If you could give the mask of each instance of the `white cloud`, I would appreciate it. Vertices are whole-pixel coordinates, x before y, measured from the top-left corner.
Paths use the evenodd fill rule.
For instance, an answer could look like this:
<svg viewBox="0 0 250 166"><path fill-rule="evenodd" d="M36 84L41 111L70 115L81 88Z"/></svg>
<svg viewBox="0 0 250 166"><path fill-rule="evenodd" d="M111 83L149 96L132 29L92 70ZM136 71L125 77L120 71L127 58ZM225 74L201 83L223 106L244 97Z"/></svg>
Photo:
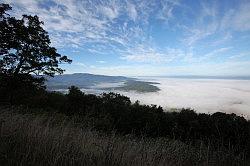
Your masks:
<svg viewBox="0 0 250 166"><path fill-rule="evenodd" d="M210 17L216 17L217 13L218 15L217 9L218 11L217 4L216 5L215 1L208 3L210 4L206 3L204 2L206 1L201 1L201 6L202 14L201 12L200 18L204 19L204 18L209 16Z"/></svg>
<svg viewBox="0 0 250 166"><path fill-rule="evenodd" d="M220 36L211 43L212 46L217 46L225 43L229 41L233 38L232 34L230 32L226 32L226 33L221 36Z"/></svg>
<svg viewBox="0 0 250 166"><path fill-rule="evenodd" d="M147 45L143 45L142 44L138 45L135 45L137 46L125 52L121 58L122 59L129 61L136 62L156 63L164 63L173 61L184 56L184 54L181 50L175 49L171 49L169 48L164 50L160 50L151 46Z"/></svg>
<svg viewBox="0 0 250 166"><path fill-rule="evenodd" d="M119 56L121 53L128 52L133 49L137 45L149 40L149 37L147 33L148 27L148 20L152 15L156 15L155 10L159 11L165 11L167 7L157 8L157 1L136 1L136 2L128 0L124 1L119 1L113 0L96 2L94 1L66 0L50 0L50 6L45 6L48 4L42 1L27 0L23 1L11 0L3 0L8 3L12 3L14 14L20 16L24 13L31 14L37 14L45 23L45 29L49 32L53 46L60 48L70 47L77 48L82 48L87 50L92 53L101 54L113 52ZM147 53L146 57L151 57L151 59L155 57L160 61L164 58L164 53L160 51L155 51L149 50L142 53ZM165 2L173 6L177 4L176 2L169 0ZM128 19L133 20L134 23L129 23ZM96 45L96 47L92 47L91 45ZM137 59L141 59L136 55ZM134 55L130 54L131 58ZM129 17L124 17L126 15Z"/></svg>
<svg viewBox="0 0 250 166"><path fill-rule="evenodd" d="M242 52L244 53L239 53L231 56L230 55L229 60L233 60L234 61L240 58L245 57L250 57L250 52Z"/></svg>
<svg viewBox="0 0 250 166"><path fill-rule="evenodd" d="M196 42L205 38L212 34L213 34L214 30L210 29L197 28L197 29L196 29L191 28L187 30L189 31L187 35L183 40L184 44L188 44L186 45L191 46L196 43Z"/></svg>
<svg viewBox="0 0 250 166"><path fill-rule="evenodd" d="M217 8L215 3L209 4L203 2L202 4L201 2L201 7L200 11L192 11L195 12L195 16L198 18L193 18L191 22L192 24L188 26L182 26L184 27L185 35L184 39L181 41L185 42L183 43L189 46L195 45L197 42L207 38L208 37L216 33L219 27L219 24L217 16L218 12L217 13Z"/></svg>
<svg viewBox="0 0 250 166"><path fill-rule="evenodd" d="M202 58L199 58L199 61L205 61L210 60L217 57L222 53L224 53L233 48L229 47L222 47L224 48L220 48L212 51L200 57Z"/></svg>
<svg viewBox="0 0 250 166"><path fill-rule="evenodd" d="M145 77L147 78L142 78L143 80L157 82L161 84L158 85L161 90L159 92L143 94L144 93L128 92L119 92L131 98L132 102L138 100L143 104L154 104L159 105L168 110L170 108L190 108L194 109L199 113L213 113L219 111L229 113L236 113L237 115L244 116L248 119L250 119L250 114L249 110L250 104L250 89L249 85L250 81L246 80L222 80L200 79L179 79L171 78Z"/></svg>
<svg viewBox="0 0 250 166"><path fill-rule="evenodd" d="M236 12L236 10L234 9L230 9L226 12L225 13L222 18L220 22L220 30L228 29L231 25L232 27L232 19L234 15Z"/></svg>
<svg viewBox="0 0 250 166"><path fill-rule="evenodd" d="M236 13L236 14L233 19L234 27L235 29L243 31L249 31L250 29L250 3L248 2L249 3L242 4L239 9Z"/></svg>
<svg viewBox="0 0 250 166"><path fill-rule="evenodd" d="M224 54L233 48L231 47L223 47L215 49L209 52L203 54L195 52L194 51L192 47L190 47L190 49L186 52L185 53L183 59L182 57L182 61L190 64L196 64L197 66L197 63L211 62L215 60L214 59L218 58L222 55L226 55Z"/></svg>
<svg viewBox="0 0 250 166"><path fill-rule="evenodd" d="M214 1L210 3L204 3L202 0L201 4L201 8L199 11L195 11L194 15L193 24L189 25L183 25L181 26L185 32L185 36L182 40L185 45L190 46L194 46L199 42L203 40L207 39L212 36L214 40L210 41L211 45L217 45L221 44L233 38L232 33L234 31L250 31L250 12L249 14L250 7L250 3L245 1L246 2L240 2L238 6L234 6L231 8L224 10L220 9L218 4ZM224 34L223 36L220 34Z"/></svg>
<svg viewBox="0 0 250 166"><path fill-rule="evenodd" d="M100 60L96 62L98 62L98 63L102 64L106 63L106 61Z"/></svg>
<svg viewBox="0 0 250 166"><path fill-rule="evenodd" d="M133 3L127 2L127 11L130 18L134 21L136 21L137 17L137 12L136 7Z"/></svg>
<svg viewBox="0 0 250 166"><path fill-rule="evenodd" d="M73 64L74 66L74 64L82 67L87 67L87 65L83 63L78 62Z"/></svg>
<svg viewBox="0 0 250 166"><path fill-rule="evenodd" d="M5 2L12 4L14 10L14 14L20 16L25 13L35 15L33 14L37 14L45 23L45 27L49 32L53 43L58 46L71 46L71 44L76 45L82 45L87 42L100 42L107 41L108 37L106 36L109 31L112 31L111 26L111 20L107 20L106 18L113 19L119 16L118 10L113 4L113 7L103 7L102 10L97 10L94 2L89 1L67 0L57 0L51 1L52 5L48 8L42 7L44 5L41 5L42 1L22 1L8 0Z"/></svg>
<svg viewBox="0 0 250 166"><path fill-rule="evenodd" d="M156 64L165 64L176 61L192 65L193 62L201 62L210 60L218 55L227 52L230 46L223 44L233 38L233 31L246 31L250 30L250 3L246 2L227 10L223 14L224 10L219 12L218 4L214 3L197 2L200 7L199 11L194 11L183 5L183 1L173 0L150 1L144 0L135 1L131 0L122 1L120 0L94 1L70 0L50 0L50 6L45 6L47 1L25 0L4 0L4 2L11 3L14 9L12 14L21 16L23 14L37 14L45 23L45 28L49 33L53 45L59 48L65 48L82 49L92 54L107 55L111 54L120 56L120 59L131 62L136 62L155 65ZM167 31L170 23L173 23L179 38L170 39L176 41L181 38L182 42L171 48L163 44L157 46L152 34L154 24L149 24L151 20L160 22L164 27L159 27ZM174 70L183 72L187 71L194 72L196 67L188 67L164 68L154 67L146 71L150 74L156 74L160 71L165 72ZM197 54L191 48L201 48L205 48L202 52L214 49L215 50L203 55ZM173 18L174 22L170 21L168 25L164 24L157 19L168 21ZM185 19L179 17L188 17L184 14L193 13L194 17ZM130 73L130 68L123 67L121 70L125 72L125 68ZM203 39L207 45L199 45ZM143 69L139 74L145 73ZM218 48L218 44L221 49L215 49L214 47ZM182 10L174 10L178 8ZM178 11L181 13L174 13ZM208 41L204 40L211 39Z"/></svg>
<svg viewBox="0 0 250 166"><path fill-rule="evenodd" d="M160 2L162 6L162 9L158 11L158 13L157 18L159 19L166 20L166 21L173 17L173 12L174 8L180 5L179 1L177 0L161 0Z"/></svg>
<svg viewBox="0 0 250 166"><path fill-rule="evenodd" d="M250 29L250 11L249 13L250 7L250 2L245 2L240 4L238 9L237 10L233 9L229 10L224 16L222 19L221 24L221 28L228 29L232 29L236 31L249 31Z"/></svg>
<svg viewBox="0 0 250 166"><path fill-rule="evenodd" d="M104 6L99 6L99 9L102 14L111 20L112 20L118 17L119 13L118 9L116 8L112 8Z"/></svg>

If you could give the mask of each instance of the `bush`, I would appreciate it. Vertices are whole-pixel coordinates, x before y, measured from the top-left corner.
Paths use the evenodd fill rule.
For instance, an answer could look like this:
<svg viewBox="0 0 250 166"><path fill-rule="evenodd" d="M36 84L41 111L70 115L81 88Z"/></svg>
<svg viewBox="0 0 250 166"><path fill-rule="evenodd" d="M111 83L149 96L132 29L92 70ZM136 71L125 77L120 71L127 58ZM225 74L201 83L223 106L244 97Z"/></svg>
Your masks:
<svg viewBox="0 0 250 166"><path fill-rule="evenodd" d="M20 100L19 104L34 108L39 108L50 111L59 112L68 116L73 117L77 116L77 123L86 125L94 129L108 133L115 131L122 135L132 134L137 136L141 136L154 138L161 137L165 137L195 144L198 141L202 141L214 149L223 147L229 149L235 149L235 153L244 153L248 154L250 151L250 122L243 118L234 114L227 114L218 112L211 115L207 114L199 114L191 109L182 109L175 112L165 112L161 107L154 105L143 105L138 102L132 103L128 97L114 93L105 93L99 96L90 94L86 94L80 91L78 87L73 86L69 88L69 93L65 95L57 92L35 91L28 100Z"/></svg>

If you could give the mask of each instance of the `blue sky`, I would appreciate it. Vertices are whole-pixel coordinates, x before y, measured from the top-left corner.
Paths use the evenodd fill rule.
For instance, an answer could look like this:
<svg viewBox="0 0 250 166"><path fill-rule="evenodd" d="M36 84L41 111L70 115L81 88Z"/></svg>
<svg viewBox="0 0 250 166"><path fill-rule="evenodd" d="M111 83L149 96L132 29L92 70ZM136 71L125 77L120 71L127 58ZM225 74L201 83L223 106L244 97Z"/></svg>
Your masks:
<svg viewBox="0 0 250 166"><path fill-rule="evenodd" d="M119 75L135 76L182 75L250 75L250 0L244 0L163 0L50 0L0 0L11 4L13 8L12 15L19 16L22 14L37 14L45 23L44 27L49 33L52 41L52 45L57 48L59 53L69 56L74 62L70 65L61 65L66 69L66 73L85 72L98 74Z"/></svg>

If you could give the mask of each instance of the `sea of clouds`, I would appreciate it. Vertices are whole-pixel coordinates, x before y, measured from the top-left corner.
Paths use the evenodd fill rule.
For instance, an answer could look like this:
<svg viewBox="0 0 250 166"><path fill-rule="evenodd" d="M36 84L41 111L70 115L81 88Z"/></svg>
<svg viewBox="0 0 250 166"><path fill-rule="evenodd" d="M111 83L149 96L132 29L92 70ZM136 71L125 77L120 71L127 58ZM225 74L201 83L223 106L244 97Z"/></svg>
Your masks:
<svg viewBox="0 0 250 166"><path fill-rule="evenodd" d="M229 113L233 113L244 116L245 118L250 119L250 80L233 80L211 79L197 79L163 78L144 78L144 80L157 82L160 83L158 86L161 90L158 92L148 93L126 92L119 92L129 97L133 101L139 100L143 104L154 104L159 105L166 109L173 108L193 108L196 112L205 113L213 113L219 111Z"/></svg>

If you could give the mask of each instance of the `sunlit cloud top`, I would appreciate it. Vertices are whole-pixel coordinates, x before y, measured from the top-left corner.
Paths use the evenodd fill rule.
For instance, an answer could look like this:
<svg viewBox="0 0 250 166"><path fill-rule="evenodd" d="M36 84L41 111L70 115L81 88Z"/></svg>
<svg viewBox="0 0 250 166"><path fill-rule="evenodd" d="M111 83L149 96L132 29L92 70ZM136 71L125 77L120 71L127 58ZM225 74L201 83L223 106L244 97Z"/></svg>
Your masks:
<svg viewBox="0 0 250 166"><path fill-rule="evenodd" d="M24 14L38 15L44 23L45 29L49 32L53 45L57 48L60 53L68 55L73 60L73 64L64 66L68 73L81 72L89 72L98 74L121 75L236 75L250 75L250 1L244 0L214 0L216 1L170 0L100 0L0 0L0 2L10 3L13 9L9 14L19 17Z"/></svg>

